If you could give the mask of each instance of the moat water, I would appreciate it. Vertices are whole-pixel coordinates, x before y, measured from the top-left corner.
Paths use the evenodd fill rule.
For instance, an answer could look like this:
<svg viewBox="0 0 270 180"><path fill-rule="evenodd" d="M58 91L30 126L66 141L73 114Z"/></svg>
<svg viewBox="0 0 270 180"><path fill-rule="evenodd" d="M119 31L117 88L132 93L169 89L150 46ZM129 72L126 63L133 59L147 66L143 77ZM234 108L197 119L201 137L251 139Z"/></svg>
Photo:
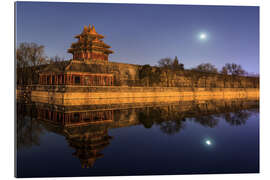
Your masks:
<svg viewBox="0 0 270 180"><path fill-rule="evenodd" d="M162 105L163 106L129 108L97 109L90 107L58 107L53 105L21 102L17 103L17 160L16 170L17 177L51 177L84 176L131 175L174 174L228 173L259 173L259 102L255 101L231 100L233 101L218 101L190 102Z"/></svg>

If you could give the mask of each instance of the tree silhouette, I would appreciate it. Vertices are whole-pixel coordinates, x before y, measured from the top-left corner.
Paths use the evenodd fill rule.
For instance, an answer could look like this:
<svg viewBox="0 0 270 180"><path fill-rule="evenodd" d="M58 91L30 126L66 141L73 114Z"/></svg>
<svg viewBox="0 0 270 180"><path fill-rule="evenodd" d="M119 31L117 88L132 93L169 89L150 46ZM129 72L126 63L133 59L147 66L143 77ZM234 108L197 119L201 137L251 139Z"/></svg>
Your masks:
<svg viewBox="0 0 270 180"><path fill-rule="evenodd" d="M202 116L198 116L194 117L194 121L199 123L204 126L212 128L218 125L219 120L213 115L206 115Z"/></svg>
<svg viewBox="0 0 270 180"><path fill-rule="evenodd" d="M42 125L36 120L36 116L35 107L29 104L17 103L17 147L18 149L25 148L29 148L33 146L37 146L40 145L40 136L44 133Z"/></svg>
<svg viewBox="0 0 270 180"><path fill-rule="evenodd" d="M37 79L39 71L39 66L46 63L44 52L44 46L36 44L37 43L21 43L17 49L16 48L17 77L17 83L28 84L32 84Z"/></svg>
<svg viewBox="0 0 270 180"><path fill-rule="evenodd" d="M185 124L183 123L183 119L179 119L175 120L164 121L158 125L160 125L160 127L161 131L166 134L169 135L173 135L177 133L182 129L185 128Z"/></svg>
<svg viewBox="0 0 270 180"><path fill-rule="evenodd" d="M216 73L218 72L217 68L213 65L209 63L203 63L192 69L192 70L201 72L210 73Z"/></svg>
<svg viewBox="0 0 270 180"><path fill-rule="evenodd" d="M229 64L228 62L227 64L226 64L222 67L221 74L223 74L228 75L226 74L235 75L243 75L247 72L240 66L242 65L238 65L234 63Z"/></svg>
<svg viewBox="0 0 270 180"><path fill-rule="evenodd" d="M238 110L240 111L230 113L226 113L225 115L225 119L230 125L234 126L238 126L246 124L247 119L251 116L251 113L247 111L243 110Z"/></svg>

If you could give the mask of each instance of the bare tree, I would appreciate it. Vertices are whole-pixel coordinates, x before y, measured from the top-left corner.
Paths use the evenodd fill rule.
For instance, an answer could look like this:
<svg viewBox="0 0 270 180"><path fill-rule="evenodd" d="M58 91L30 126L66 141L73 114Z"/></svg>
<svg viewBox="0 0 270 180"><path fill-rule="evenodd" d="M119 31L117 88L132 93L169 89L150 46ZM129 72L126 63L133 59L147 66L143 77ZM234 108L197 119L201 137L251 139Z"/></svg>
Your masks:
<svg viewBox="0 0 270 180"><path fill-rule="evenodd" d="M16 50L17 68L17 80L23 84L32 83L34 78L38 72L38 68L37 67L42 64L46 63L46 62L44 54L44 46L36 44L37 43L21 43Z"/></svg>
<svg viewBox="0 0 270 180"><path fill-rule="evenodd" d="M220 72L220 73L224 75L228 75L229 71L228 73L228 68L224 66L223 66Z"/></svg>
<svg viewBox="0 0 270 180"><path fill-rule="evenodd" d="M21 43L17 49L16 52L17 64L19 67L24 66L22 67L29 66L35 66L33 67L43 64L45 61L44 51L44 47L43 45L39 45L35 43Z"/></svg>
<svg viewBox="0 0 270 180"><path fill-rule="evenodd" d="M173 63L172 59L168 57L169 58L164 58L159 60L158 63L159 67L166 68L171 68Z"/></svg>
<svg viewBox="0 0 270 180"><path fill-rule="evenodd" d="M165 68L175 70L183 70L184 68L184 64L180 63L179 62L177 55L174 59L173 61L170 57L169 57L161 59L158 62L158 66L162 68Z"/></svg>
<svg viewBox="0 0 270 180"><path fill-rule="evenodd" d="M241 78L236 76L242 76L246 74L247 74L245 70L240 66L242 65L238 65L234 63L228 64L230 63L228 63L223 66L221 71L219 72L224 75L226 76L224 76L224 87L226 84L226 82L228 78L228 76L225 75L227 75L231 75L231 87L235 87L235 82L238 82L238 85L236 86L240 87L238 86L242 87Z"/></svg>
<svg viewBox="0 0 270 180"><path fill-rule="evenodd" d="M242 65L238 65L234 63L232 63L230 64L229 63L225 64L222 68L221 73L223 74L238 75L243 75L247 72L240 66Z"/></svg>
<svg viewBox="0 0 270 180"><path fill-rule="evenodd" d="M217 68L213 65L209 63L203 63L201 64L196 67L191 70L193 70L201 72L212 73L216 73L218 72Z"/></svg>

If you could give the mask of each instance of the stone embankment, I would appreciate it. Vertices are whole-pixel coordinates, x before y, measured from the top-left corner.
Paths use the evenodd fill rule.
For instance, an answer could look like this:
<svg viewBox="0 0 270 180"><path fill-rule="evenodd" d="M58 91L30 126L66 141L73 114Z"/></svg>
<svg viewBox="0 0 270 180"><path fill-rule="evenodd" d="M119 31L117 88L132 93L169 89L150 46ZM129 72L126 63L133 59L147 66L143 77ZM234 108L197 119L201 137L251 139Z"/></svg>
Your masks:
<svg viewBox="0 0 270 180"><path fill-rule="evenodd" d="M205 100L233 99L259 99L260 94L259 92L259 88L188 88L166 87L133 87L113 86L109 87L99 86L94 87L80 86L41 86L37 85L31 87L31 99L33 102L37 102L68 106L83 105L87 105L116 104L143 103L168 102L182 101ZM19 97L23 90L17 89L16 93Z"/></svg>

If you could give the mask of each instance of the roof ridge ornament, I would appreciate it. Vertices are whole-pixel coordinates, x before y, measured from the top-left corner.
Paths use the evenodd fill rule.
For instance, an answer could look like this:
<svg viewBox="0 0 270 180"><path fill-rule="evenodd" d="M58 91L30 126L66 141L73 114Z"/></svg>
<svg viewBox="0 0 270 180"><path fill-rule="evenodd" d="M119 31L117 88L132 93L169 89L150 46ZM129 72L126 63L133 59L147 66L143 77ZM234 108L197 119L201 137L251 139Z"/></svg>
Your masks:
<svg viewBox="0 0 270 180"><path fill-rule="evenodd" d="M88 30L87 26L84 26L83 33L86 33Z"/></svg>
<svg viewBox="0 0 270 180"><path fill-rule="evenodd" d="M94 25L92 25L92 32L95 33L96 33L96 31Z"/></svg>
<svg viewBox="0 0 270 180"><path fill-rule="evenodd" d="M91 33L92 29L91 31L91 24L89 24L88 31L89 32Z"/></svg>

